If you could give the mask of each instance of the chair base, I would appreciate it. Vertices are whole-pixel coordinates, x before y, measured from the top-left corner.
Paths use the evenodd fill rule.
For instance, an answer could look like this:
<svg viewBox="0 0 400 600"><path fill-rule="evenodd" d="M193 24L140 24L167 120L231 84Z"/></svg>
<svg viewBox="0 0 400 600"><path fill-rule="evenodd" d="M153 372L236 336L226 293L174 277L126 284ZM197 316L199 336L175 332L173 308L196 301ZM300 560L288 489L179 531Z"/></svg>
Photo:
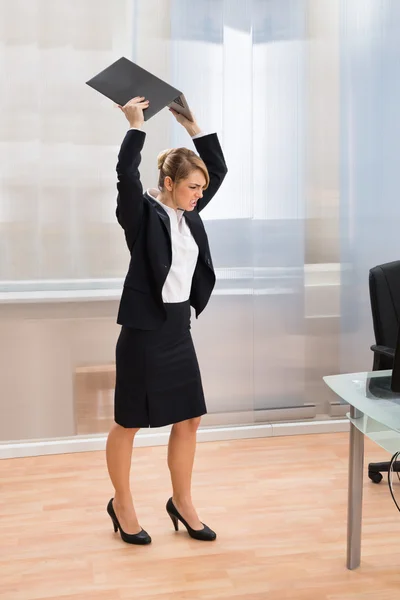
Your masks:
<svg viewBox="0 0 400 600"><path fill-rule="evenodd" d="M389 470L390 462L381 462L379 463L370 463L368 466L368 477L375 483L380 483L383 477L381 473L387 473ZM400 472L400 461L396 461L393 466L393 472Z"/></svg>

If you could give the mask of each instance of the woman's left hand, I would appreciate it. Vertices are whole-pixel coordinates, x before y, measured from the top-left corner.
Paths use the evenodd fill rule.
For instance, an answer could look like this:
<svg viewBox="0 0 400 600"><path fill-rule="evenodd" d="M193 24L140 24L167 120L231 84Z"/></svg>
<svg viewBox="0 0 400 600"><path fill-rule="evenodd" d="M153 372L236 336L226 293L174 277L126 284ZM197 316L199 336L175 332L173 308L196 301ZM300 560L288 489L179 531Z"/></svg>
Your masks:
<svg viewBox="0 0 400 600"><path fill-rule="evenodd" d="M191 136L195 135L201 132L201 130L192 112L190 113L192 117L192 121L188 119L183 115L171 108L168 108L173 115L177 121L179 123L186 129Z"/></svg>

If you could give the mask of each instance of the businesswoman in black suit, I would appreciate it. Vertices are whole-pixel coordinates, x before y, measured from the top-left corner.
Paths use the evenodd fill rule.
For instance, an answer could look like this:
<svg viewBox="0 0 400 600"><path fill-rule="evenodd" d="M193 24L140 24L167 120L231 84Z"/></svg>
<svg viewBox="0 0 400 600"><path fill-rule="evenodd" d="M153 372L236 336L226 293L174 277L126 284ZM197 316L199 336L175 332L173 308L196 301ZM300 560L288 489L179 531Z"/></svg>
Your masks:
<svg viewBox="0 0 400 600"><path fill-rule="evenodd" d="M129 484L132 450L135 435L141 427L158 427L173 424L168 447L168 463L174 493L165 506L177 531L179 520L184 524L190 536L199 540L212 541L217 535L199 520L191 498L191 481L196 445L196 434L202 415L207 412L197 359L190 332L190 306L194 307L197 318L207 304L216 281L206 233L199 213L208 204L219 188L227 172L224 157L216 134L204 135L195 120L191 121L171 110L177 120L189 133L200 156L186 148L171 149L160 154L158 158L159 176L158 189L143 190L138 169L146 135L141 129L144 122L143 112L150 104L143 98L134 98L121 108L131 126L122 143L117 162L118 183L117 218L124 231L131 258L120 303L118 322L122 326L116 349L115 423L109 434L106 451L108 470L116 493L106 507L115 527L125 542L135 544L151 543L150 535L140 527L135 511Z"/></svg>

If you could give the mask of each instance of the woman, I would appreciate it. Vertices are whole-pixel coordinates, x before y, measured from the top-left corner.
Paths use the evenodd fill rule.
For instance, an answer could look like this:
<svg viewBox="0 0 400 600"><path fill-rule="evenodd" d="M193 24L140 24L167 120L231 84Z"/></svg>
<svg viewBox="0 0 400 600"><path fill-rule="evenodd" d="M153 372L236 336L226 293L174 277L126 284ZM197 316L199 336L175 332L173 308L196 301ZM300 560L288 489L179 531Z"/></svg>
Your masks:
<svg viewBox="0 0 400 600"><path fill-rule="evenodd" d="M143 97L136 97L121 108L130 124L119 153L117 168L118 181L117 218L124 231L131 258L120 303L118 322L122 326L116 350L115 424L108 435L106 452L108 469L116 493L106 509L125 543L148 544L152 538L140 527L135 511L129 484L132 449L135 435L141 427L158 427L173 424L168 447L168 459L173 491L166 508L177 531L180 520L192 538L207 541L215 540L216 534L199 520L191 498L191 480L196 444L196 434L202 415L207 412L197 360L190 332L190 306L194 306L197 318L206 305L216 282L207 237L199 213L209 202L220 186L227 172L223 154L216 134L204 135L195 120L191 121L170 109L176 119L192 137L200 156L186 147L165 151L158 156L159 177L158 188L143 192L138 169L146 134L141 129L144 122L143 112L150 104Z"/></svg>

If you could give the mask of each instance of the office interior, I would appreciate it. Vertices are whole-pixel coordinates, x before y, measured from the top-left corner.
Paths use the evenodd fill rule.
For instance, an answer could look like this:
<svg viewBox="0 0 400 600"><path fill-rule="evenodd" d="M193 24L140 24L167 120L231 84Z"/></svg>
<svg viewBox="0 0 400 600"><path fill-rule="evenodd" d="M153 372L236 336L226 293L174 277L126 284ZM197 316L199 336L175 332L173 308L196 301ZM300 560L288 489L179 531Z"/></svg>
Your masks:
<svg viewBox="0 0 400 600"><path fill-rule="evenodd" d="M0 152L0 407L0 470L6 483L15 469L21 483L32 471L49 468L56 482L60 459L78 474L88 460L95 460L96 477L106 477L100 467L107 433L112 423L118 304L129 259L123 234L115 218L116 158L128 125L112 102L84 84L89 78L123 55L182 90L204 131L218 133L230 171L222 187L203 215L218 281L206 311L191 323L209 409L198 433L202 469L213 470L213 447L222 465L238 459L238 469L246 470L246 450L255 473L236 492L245 497L244 487L260 477L267 497L269 472L294 486L275 487L284 495L295 496L302 477L292 479L298 455L307 481L308 462L333 495L340 492L338 525L329 535L338 543L332 586L343 585L337 594L368 593L367 575L357 583L346 578L344 562L348 408L323 381L323 376L372 370L374 336L368 285L369 269L400 258L398 229L400 65L400 4L393 0L151 0L78 1L12 0L0 3L2 74ZM195 547L182 547L174 583L167 567L151 592L142 581L136 591L127 583L129 559L125 549L112 555L113 540L107 536L109 556L121 556L124 566L108 596L99 578L65 585L64 598L126 598L329 598L321 568L316 593L311 579L289 593L283 569L273 578L273 559L266 537L250 557L228 555L238 569L247 568L243 582L235 583L223 562L218 586L190 588L192 570L185 571L185 559ZM154 187L157 180L156 155L165 148L192 144L166 109L144 125L147 135L140 174L145 188ZM44 587L17 590L13 583L21 576L11 569L4 583L7 600L62 597L61 591ZM144 461L166 447L169 427L139 432L136 445ZM394 562L379 566L372 539L367 562L382 582L388 576L387 599L394 593ZM397 515L383 486L372 488L368 500L377 510L385 502L387 524L395 531ZM263 493L256 504L247 509L255 515L263 514ZM368 457L386 459L379 448L370 446ZM389 547L398 560L400 547L392 536ZM3 498L12 503L15 494L5 485ZM220 512L236 511L232 498ZM207 509L204 477L199 492ZM297 548L307 547L300 528ZM252 580L251 556L259 570ZM202 573L212 568L203 555ZM103 497L90 500L92 506L102 505ZM56 496L53 505L63 507L62 497ZM153 481L154 498L162 494ZM315 492L323 504L323 487ZM313 499L303 491L305 505ZM339 486L330 480L338 472ZM103 545L99 524L97 543ZM288 524L282 530L290 537Z"/></svg>

